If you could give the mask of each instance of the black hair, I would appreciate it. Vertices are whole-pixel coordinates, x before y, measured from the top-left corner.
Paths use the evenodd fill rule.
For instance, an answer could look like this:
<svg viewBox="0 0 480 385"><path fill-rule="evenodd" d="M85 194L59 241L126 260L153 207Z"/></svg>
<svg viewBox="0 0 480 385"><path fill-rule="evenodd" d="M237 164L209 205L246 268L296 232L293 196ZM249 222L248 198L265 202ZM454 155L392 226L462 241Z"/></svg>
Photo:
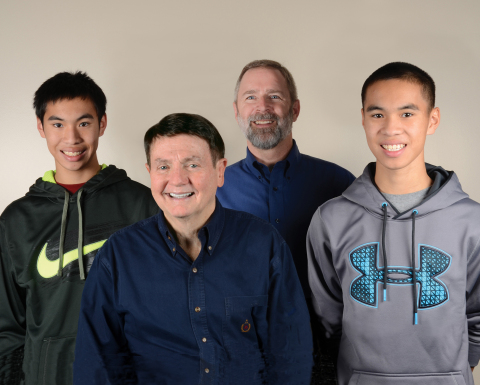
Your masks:
<svg viewBox="0 0 480 385"><path fill-rule="evenodd" d="M35 93L33 103L36 115L43 123L44 117L48 102L56 102L63 99L71 100L79 97L84 100L88 99L92 102L95 108L99 122L105 114L107 101L104 93L100 87L84 72L78 71L74 73L68 72L63 72L59 73L45 81L38 89Z"/></svg>
<svg viewBox="0 0 480 385"><path fill-rule="evenodd" d="M415 65L403 62L392 62L378 69L369 76L364 83L361 91L362 105L364 104L367 90L371 85L379 81L385 80L398 79L404 80L410 82L415 83L421 86L425 98L429 104L430 109L435 108L435 84L430 75Z"/></svg>
<svg viewBox="0 0 480 385"><path fill-rule="evenodd" d="M214 167L219 159L224 158L225 148L223 140L220 134L214 125L205 118L197 114L179 113L175 113L166 116L158 123L151 127L146 133L144 139L144 146L149 167L150 165L150 151L151 145L156 138L161 137L171 137L182 134L193 135L205 140L209 146Z"/></svg>

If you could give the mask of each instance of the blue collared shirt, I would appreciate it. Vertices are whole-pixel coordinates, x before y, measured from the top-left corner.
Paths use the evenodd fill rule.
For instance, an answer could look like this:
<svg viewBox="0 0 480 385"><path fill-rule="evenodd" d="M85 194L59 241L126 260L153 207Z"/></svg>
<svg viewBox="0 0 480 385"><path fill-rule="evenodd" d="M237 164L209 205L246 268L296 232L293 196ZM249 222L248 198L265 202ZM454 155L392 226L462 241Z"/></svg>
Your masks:
<svg viewBox="0 0 480 385"><path fill-rule="evenodd" d="M275 164L272 170L257 161L248 149L246 158L226 168L224 186L217 190L217 196L224 207L247 212L257 216L271 223L280 233L287 243L292 253L297 271L306 297L310 297L310 289L308 283L306 246L306 236L310 222L317 208L325 202L342 194L355 178L351 173L335 164L300 153L294 140L293 146L286 159Z"/></svg>
<svg viewBox="0 0 480 385"><path fill-rule="evenodd" d="M288 247L278 232L267 223L247 213L224 209L217 200L215 210L210 220L198 233L202 246L199 256L193 262L175 241L166 224L163 213L124 229L111 236L95 258L83 292L74 363L74 384L195 384L309 384L310 373L313 362L308 310Z"/></svg>

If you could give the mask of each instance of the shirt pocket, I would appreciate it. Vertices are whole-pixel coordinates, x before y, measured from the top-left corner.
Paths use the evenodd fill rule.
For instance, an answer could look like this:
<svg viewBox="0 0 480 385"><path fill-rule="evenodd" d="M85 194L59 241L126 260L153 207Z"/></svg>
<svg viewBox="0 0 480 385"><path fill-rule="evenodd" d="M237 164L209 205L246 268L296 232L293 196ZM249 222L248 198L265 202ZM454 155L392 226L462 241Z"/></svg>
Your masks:
<svg viewBox="0 0 480 385"><path fill-rule="evenodd" d="M466 385L462 372L436 373L414 374L387 374L355 371L348 384L353 385L416 385L420 384L425 385Z"/></svg>
<svg viewBox="0 0 480 385"><path fill-rule="evenodd" d="M268 327L266 319L268 300L268 295L263 295L259 296L252 296L230 297L225 298L225 309L226 315L223 330L223 334L225 347L229 355L233 357L237 355L262 349L266 335L263 330L267 331Z"/></svg>

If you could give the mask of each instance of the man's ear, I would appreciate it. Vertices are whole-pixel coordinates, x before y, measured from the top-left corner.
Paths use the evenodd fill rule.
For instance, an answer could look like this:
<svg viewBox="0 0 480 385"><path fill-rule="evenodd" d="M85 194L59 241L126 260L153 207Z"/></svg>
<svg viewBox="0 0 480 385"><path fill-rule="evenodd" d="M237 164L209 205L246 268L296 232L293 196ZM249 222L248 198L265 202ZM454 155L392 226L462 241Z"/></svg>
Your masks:
<svg viewBox="0 0 480 385"><path fill-rule="evenodd" d="M150 173L150 168L148 163L145 163L145 167L146 167L148 173Z"/></svg>
<svg viewBox="0 0 480 385"><path fill-rule="evenodd" d="M362 126L365 127L364 124L365 117L364 113L364 109L362 107L361 111L362 119Z"/></svg>
<svg viewBox="0 0 480 385"><path fill-rule="evenodd" d="M297 119L299 115L300 111L300 102L301 101L297 100L293 103L292 107L293 113L293 121L294 123Z"/></svg>
<svg viewBox="0 0 480 385"><path fill-rule="evenodd" d="M99 132L99 137L103 136L104 133L107 126L107 116L108 115L104 114L99 123L100 133Z"/></svg>
<svg viewBox="0 0 480 385"><path fill-rule="evenodd" d="M217 183L217 187L222 187L224 183L224 175L227 164L227 159L225 158L221 158L223 159L218 160L216 166L217 174L218 178Z"/></svg>
<svg viewBox="0 0 480 385"><path fill-rule="evenodd" d="M438 107L434 107L430 113L429 120L429 125L427 131L427 135L431 135L434 134L439 125L440 121L440 111Z"/></svg>
<svg viewBox="0 0 480 385"><path fill-rule="evenodd" d="M45 134L42 122L38 117L36 118L37 122L37 129L40 134L42 138L45 138Z"/></svg>
<svg viewBox="0 0 480 385"><path fill-rule="evenodd" d="M238 110L237 103L235 102L233 102L233 106L235 117L235 118L238 124Z"/></svg>

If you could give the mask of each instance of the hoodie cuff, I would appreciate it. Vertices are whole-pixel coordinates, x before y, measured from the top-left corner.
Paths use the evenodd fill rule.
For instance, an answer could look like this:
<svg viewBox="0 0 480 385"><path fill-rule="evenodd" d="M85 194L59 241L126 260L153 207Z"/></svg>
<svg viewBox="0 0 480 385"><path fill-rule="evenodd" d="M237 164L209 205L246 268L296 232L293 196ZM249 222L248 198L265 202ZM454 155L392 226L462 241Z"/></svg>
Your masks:
<svg viewBox="0 0 480 385"><path fill-rule="evenodd" d="M469 352L468 356L469 366L474 367L478 365L480 357L480 345L472 343L469 343Z"/></svg>

